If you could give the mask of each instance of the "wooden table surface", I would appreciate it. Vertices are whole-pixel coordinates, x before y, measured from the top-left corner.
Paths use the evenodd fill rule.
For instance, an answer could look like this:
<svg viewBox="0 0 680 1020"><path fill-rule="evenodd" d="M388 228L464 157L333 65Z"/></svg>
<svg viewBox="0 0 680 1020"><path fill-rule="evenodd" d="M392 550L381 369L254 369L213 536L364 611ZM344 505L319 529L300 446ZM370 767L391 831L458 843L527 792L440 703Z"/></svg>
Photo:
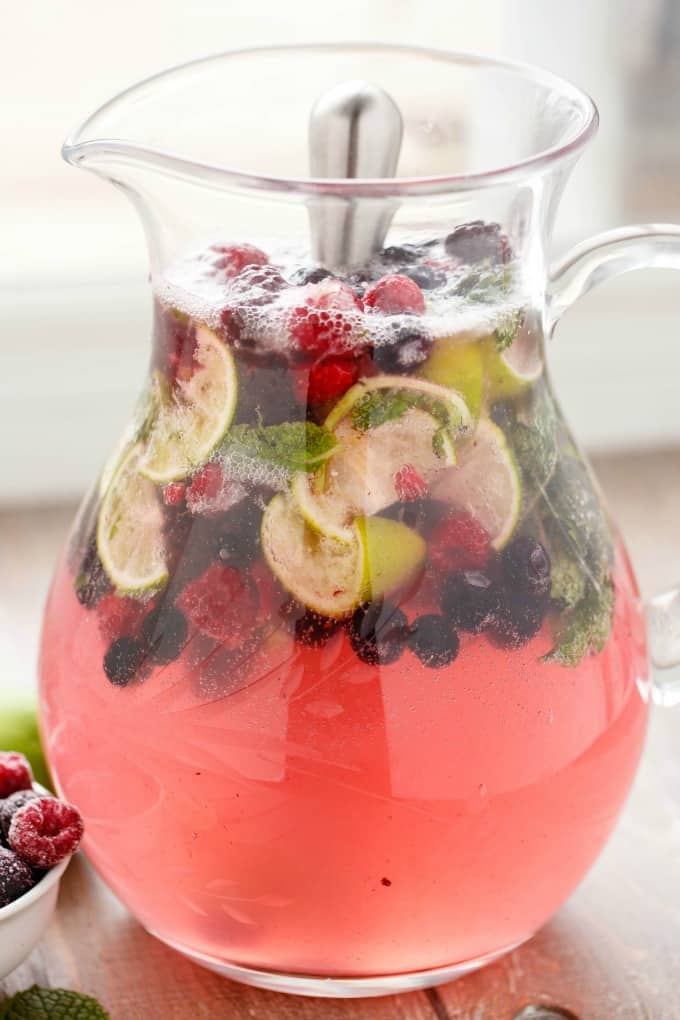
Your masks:
<svg viewBox="0 0 680 1020"><path fill-rule="evenodd" d="M8 994L34 982L75 988L99 997L115 1020L294 1020L537 1020L572 1016L582 1020L680 1020L680 708L654 711L645 755L631 796L615 834L595 867L559 915L530 942L486 969L435 990L385 998L346 1001L296 998L239 986L194 966L145 934L82 859L76 859L64 878L58 911L46 937L27 962L0 986ZM615 514L626 533L644 590L650 592L680 576L680 452L650 456L613 458L597 463L599 474ZM50 563L70 515L66 510L0 514L0 562L3 568L4 627L13 637L16 669L33 670L36 630Z"/></svg>

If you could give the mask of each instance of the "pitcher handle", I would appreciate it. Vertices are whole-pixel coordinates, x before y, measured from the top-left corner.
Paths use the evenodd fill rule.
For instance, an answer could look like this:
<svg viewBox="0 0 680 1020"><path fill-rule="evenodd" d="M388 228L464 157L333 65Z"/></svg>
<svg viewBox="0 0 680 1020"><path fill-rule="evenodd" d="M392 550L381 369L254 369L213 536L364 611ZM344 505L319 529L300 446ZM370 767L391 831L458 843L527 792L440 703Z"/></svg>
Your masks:
<svg viewBox="0 0 680 1020"><path fill-rule="evenodd" d="M563 313L582 296L598 285L628 271L647 268L663 268L680 269L680 226L668 224L650 224L625 227L605 232L576 246L554 265L550 274L548 293L548 335L552 333ZM680 585L674 589L649 599L645 606L648 625L650 654L655 673L653 687L654 700L662 704L680 704L680 675L662 672L680 666Z"/></svg>

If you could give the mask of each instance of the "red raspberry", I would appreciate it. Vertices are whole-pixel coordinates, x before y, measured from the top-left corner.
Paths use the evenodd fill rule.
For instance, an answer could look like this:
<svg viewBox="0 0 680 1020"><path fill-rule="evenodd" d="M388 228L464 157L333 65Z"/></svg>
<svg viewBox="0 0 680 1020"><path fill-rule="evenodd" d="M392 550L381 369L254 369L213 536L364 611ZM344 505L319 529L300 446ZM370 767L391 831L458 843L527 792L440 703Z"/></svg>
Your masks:
<svg viewBox="0 0 680 1020"><path fill-rule="evenodd" d="M328 279L319 283L307 285L304 289L304 304L293 307L289 319L289 331L298 348L302 351L311 355L319 355L342 348L350 340L354 330L352 314L361 310L362 306L360 301L349 286L341 281L333 279Z"/></svg>
<svg viewBox="0 0 680 1020"><path fill-rule="evenodd" d="M435 526L430 537L429 548L429 558L434 567L442 573L447 574L459 571L480 569L485 565L490 553L490 539L488 533L472 515L466 512L452 512Z"/></svg>
<svg viewBox="0 0 680 1020"><path fill-rule="evenodd" d="M355 360L348 357L330 356L312 364L306 379L303 371L296 381L300 387L299 398L303 403L318 404L340 397L356 382L359 372L359 368Z"/></svg>
<svg viewBox="0 0 680 1020"><path fill-rule="evenodd" d="M101 635L109 643L123 636L131 636L136 633L148 608L144 603L129 597L120 596L114 592L109 592L99 602L96 608L98 624Z"/></svg>
<svg viewBox="0 0 680 1020"><path fill-rule="evenodd" d="M193 478L186 492L187 504L191 503L201 499L210 499L217 496L223 484L223 475L221 467L217 462L208 461Z"/></svg>
<svg viewBox="0 0 680 1020"><path fill-rule="evenodd" d="M15 752L0 752L0 799L3 799L18 791L31 789L33 780L30 764L22 754Z"/></svg>
<svg viewBox="0 0 680 1020"><path fill-rule="evenodd" d="M10 848L32 867L43 869L51 868L75 852L78 848L83 835L84 827L82 817L75 807L65 802L46 796L30 801L14 815L9 829L8 840Z"/></svg>
<svg viewBox="0 0 680 1020"><path fill-rule="evenodd" d="M427 484L423 478L411 464L406 464L395 473L394 480L395 490L400 501L403 502L412 502L422 498L427 494Z"/></svg>
<svg viewBox="0 0 680 1020"><path fill-rule="evenodd" d="M253 630L258 607L258 599L254 586L247 576L235 568L213 563L203 574L188 584L175 602L194 627L202 633L219 641L227 648L239 648Z"/></svg>
<svg viewBox="0 0 680 1020"><path fill-rule="evenodd" d="M367 290L364 297L364 305L386 315L405 313L422 314L425 310L425 301L421 290L417 283L405 275L397 274L391 274L384 277Z"/></svg>
<svg viewBox="0 0 680 1020"><path fill-rule="evenodd" d="M181 482L176 482L165 485L162 491L163 501L166 506L173 507L181 505L185 499L186 493L186 485Z"/></svg>
<svg viewBox="0 0 680 1020"><path fill-rule="evenodd" d="M260 266L268 263L268 256L255 246L247 244L239 245L213 245L212 250L218 253L220 257L214 261L215 267L220 270L225 278L230 279L235 277L247 266Z"/></svg>

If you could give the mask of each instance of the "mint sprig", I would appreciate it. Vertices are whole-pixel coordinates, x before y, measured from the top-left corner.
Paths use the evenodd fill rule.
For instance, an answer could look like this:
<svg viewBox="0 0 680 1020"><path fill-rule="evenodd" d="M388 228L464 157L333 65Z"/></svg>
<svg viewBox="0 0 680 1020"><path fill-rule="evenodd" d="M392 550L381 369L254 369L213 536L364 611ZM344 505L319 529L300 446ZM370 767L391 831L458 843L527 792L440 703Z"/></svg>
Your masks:
<svg viewBox="0 0 680 1020"><path fill-rule="evenodd" d="M358 400L351 410L351 418L354 429L363 432L376 428L390 421L399 420L409 409L416 408L428 412L443 428L459 429L462 423L460 419L456 419L444 402L431 397L424 393L396 388L374 390L366 394Z"/></svg>
<svg viewBox="0 0 680 1020"><path fill-rule="evenodd" d="M236 425L229 430L223 444L223 452L250 459L257 459L283 468L291 472L300 470L310 472L315 470L332 455L337 441L330 431L311 422L295 421L269 426Z"/></svg>
<svg viewBox="0 0 680 1020"><path fill-rule="evenodd" d="M59 988L49 989L34 985L28 989L18 993L0 1004L0 1020L110 1020L109 1013L105 1011L97 1000L89 996L76 992Z"/></svg>
<svg viewBox="0 0 680 1020"><path fill-rule="evenodd" d="M494 337L497 349L500 353L505 350L513 344L524 322L525 317L525 313L524 309L516 309L506 315L494 331Z"/></svg>
<svg viewBox="0 0 680 1020"><path fill-rule="evenodd" d="M614 591L612 582L608 579L600 588L590 587L586 594L566 617L559 631L555 647L544 657L544 661L556 663L570 667L577 666L584 656L591 652L599 653L603 650L611 630L614 606Z"/></svg>

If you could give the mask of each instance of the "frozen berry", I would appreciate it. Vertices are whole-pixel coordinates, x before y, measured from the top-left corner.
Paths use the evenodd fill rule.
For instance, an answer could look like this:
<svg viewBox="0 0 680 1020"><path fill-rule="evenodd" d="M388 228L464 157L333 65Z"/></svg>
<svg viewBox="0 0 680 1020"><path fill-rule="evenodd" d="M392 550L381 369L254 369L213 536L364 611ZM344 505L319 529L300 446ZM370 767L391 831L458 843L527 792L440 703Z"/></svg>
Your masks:
<svg viewBox="0 0 680 1020"><path fill-rule="evenodd" d="M98 554L96 539L93 535L81 562L75 580L75 592L79 603L86 608L93 608L104 594L110 590L111 586Z"/></svg>
<svg viewBox="0 0 680 1020"><path fill-rule="evenodd" d="M364 662L371 665L387 665L397 660L401 655L405 646L408 634L407 618L401 609L391 604L376 600L358 608L348 622L347 628L350 642L357 656Z"/></svg>
<svg viewBox="0 0 680 1020"><path fill-rule="evenodd" d="M411 243L405 243L400 245L392 245L384 248L380 254L381 261L388 264L402 266L406 264L411 263L418 259L422 253L420 247Z"/></svg>
<svg viewBox="0 0 680 1020"><path fill-rule="evenodd" d="M213 245L212 248L218 255L213 264L221 273L227 279L236 277L244 269L248 266L262 266L269 262L267 255L255 246L246 244L238 245Z"/></svg>
<svg viewBox="0 0 680 1020"><path fill-rule="evenodd" d="M31 789L33 780L30 764L23 754L11 752L0 752L0 798L5 798L16 792Z"/></svg>
<svg viewBox="0 0 680 1020"><path fill-rule="evenodd" d="M172 507L176 507L183 504L186 496L186 485L182 482L172 482L163 487L162 492L163 502L165 506Z"/></svg>
<svg viewBox="0 0 680 1020"><path fill-rule="evenodd" d="M54 866L76 852L82 839L84 827L81 816L75 806L48 796L33 800L17 811L11 822L8 837L9 847L33 868L46 869Z"/></svg>
<svg viewBox="0 0 680 1020"><path fill-rule="evenodd" d="M497 583L486 574L479 571L462 571L446 578L441 589L441 607L454 627L474 633L480 633L493 618L499 607L499 595Z"/></svg>
<svg viewBox="0 0 680 1020"><path fill-rule="evenodd" d="M395 490L400 501L405 502L413 502L423 498L426 495L428 487L426 482L417 471L414 466L410 464L406 464L395 473L394 480Z"/></svg>
<svg viewBox="0 0 680 1020"><path fill-rule="evenodd" d="M303 301L290 311L288 326L290 334L298 350L305 354L315 356L339 351L348 344L355 330L354 314L361 310L361 303L349 286L341 281L330 278L317 284L306 285L303 294Z"/></svg>
<svg viewBox="0 0 680 1020"><path fill-rule="evenodd" d="M230 288L230 296L236 303L251 306L263 306L271 303L281 291L288 287L288 283L278 269L270 265L252 265L245 268L234 281Z"/></svg>
<svg viewBox="0 0 680 1020"><path fill-rule="evenodd" d="M427 535L435 522L439 521L441 504L435 502L427 498L421 498L408 503L396 502L381 511L381 515L402 522L408 527L421 533Z"/></svg>
<svg viewBox="0 0 680 1020"><path fill-rule="evenodd" d="M446 272L438 268L423 264L409 266L402 269L402 274L408 277L412 280L423 290L431 290L436 289L445 285L447 281L447 276Z"/></svg>
<svg viewBox="0 0 680 1020"><path fill-rule="evenodd" d="M166 665L176 660L180 655L188 637L188 624L186 618L179 609L174 606L162 605L150 613L145 619L141 629L141 639L146 647L153 662L159 665Z"/></svg>
<svg viewBox="0 0 680 1020"><path fill-rule="evenodd" d="M425 666L432 668L441 668L448 665L456 659L459 649L459 638L450 621L444 615L428 614L417 618L411 626L408 643L412 651Z"/></svg>
<svg viewBox="0 0 680 1020"><path fill-rule="evenodd" d="M227 648L234 649L242 645L252 630L258 607L257 592L247 575L233 567L214 562L203 574L188 584L176 601L177 605L194 627L202 633L219 641Z"/></svg>
<svg viewBox="0 0 680 1020"><path fill-rule="evenodd" d="M433 340L429 333L421 325L407 326L402 325L394 331L388 342L377 346L374 351L374 361L381 371L389 373L402 373L411 371L416 368L428 358L432 350Z"/></svg>
<svg viewBox="0 0 680 1020"><path fill-rule="evenodd" d="M30 867L21 857L11 850L0 847L0 908L7 906L18 899L32 888L35 883L35 879Z"/></svg>
<svg viewBox="0 0 680 1020"><path fill-rule="evenodd" d="M111 642L123 636L135 635L140 625L148 608L141 601L128 597L122 596L113 591L105 595L97 605L97 621L101 635L107 642Z"/></svg>
<svg viewBox="0 0 680 1020"><path fill-rule="evenodd" d="M339 619L324 616L308 608L303 614L295 620L294 629L296 639L303 644L314 647L319 647L325 644L338 629L341 623Z"/></svg>
<svg viewBox="0 0 680 1020"><path fill-rule="evenodd" d="M407 276L399 274L391 274L384 277L376 283L369 287L364 296L364 306L370 308L387 315L408 313L421 314L425 311L425 302L420 286Z"/></svg>
<svg viewBox="0 0 680 1020"><path fill-rule="evenodd" d="M311 404L317 404L339 398L355 383L358 377L359 369L356 359L331 355L313 364L310 369L306 380L303 372L300 377L300 384L302 391L300 395L302 401ZM306 382L306 395L304 392Z"/></svg>
<svg viewBox="0 0 680 1020"><path fill-rule="evenodd" d="M317 283L327 279L334 278L333 273L329 270L321 266L310 268L305 267L295 271L291 277L290 282L294 285L303 285Z"/></svg>
<svg viewBox="0 0 680 1020"><path fill-rule="evenodd" d="M508 262L512 254L507 238L502 232L499 223L487 223L478 219L459 226L445 238L445 248L447 253L460 259L464 262L469 263L490 259L494 262L501 263Z"/></svg>
<svg viewBox="0 0 680 1020"><path fill-rule="evenodd" d="M0 801L0 838L6 845L10 825L15 813L28 802L42 796L33 789L26 789L14 793L5 799Z"/></svg>
<svg viewBox="0 0 680 1020"><path fill-rule="evenodd" d="M450 513L439 521L433 529L429 542L429 558L434 567L443 574L451 574L461 570L474 570L484 566L489 556L491 548L489 535L481 524L469 513L461 511Z"/></svg>
<svg viewBox="0 0 680 1020"><path fill-rule="evenodd" d="M146 651L144 644L138 638L130 636L123 636L114 641L109 647L104 657L103 666L105 674L111 683L116 686L126 686L136 675L145 659Z"/></svg>
<svg viewBox="0 0 680 1020"><path fill-rule="evenodd" d="M511 541L503 551L501 559L504 578L509 591L533 597L540 600L549 597L551 585L551 563L549 555L543 545L531 536L521 535Z"/></svg>
<svg viewBox="0 0 680 1020"><path fill-rule="evenodd" d="M522 598L512 595L511 601L505 602L497 608L492 617L489 628L489 635L493 643L503 648L516 649L526 644L540 631L545 613L545 606L531 598Z"/></svg>

